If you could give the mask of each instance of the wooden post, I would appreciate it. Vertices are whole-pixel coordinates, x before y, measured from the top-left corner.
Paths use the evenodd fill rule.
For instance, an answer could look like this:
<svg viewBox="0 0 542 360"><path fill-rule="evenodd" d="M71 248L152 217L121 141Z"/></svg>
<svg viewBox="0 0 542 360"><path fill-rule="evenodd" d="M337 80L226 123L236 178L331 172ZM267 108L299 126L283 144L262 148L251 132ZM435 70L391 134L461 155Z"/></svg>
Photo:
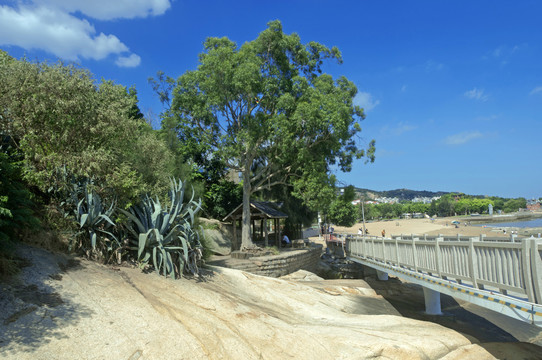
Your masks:
<svg viewBox="0 0 542 360"><path fill-rule="evenodd" d="M265 243L265 247L267 247L269 246L268 239L268 231L267 222L267 218L264 218L263 220Z"/></svg>
<svg viewBox="0 0 542 360"><path fill-rule="evenodd" d="M238 244L237 237L237 220L234 216L233 218L232 224L233 226L233 240L232 244L233 250L238 250L237 245Z"/></svg>
<svg viewBox="0 0 542 360"><path fill-rule="evenodd" d="M280 226L279 219L275 219L275 235L277 247L280 249L281 248L280 235Z"/></svg>
<svg viewBox="0 0 542 360"><path fill-rule="evenodd" d="M255 230L255 220L253 219L251 219L251 226L252 230L251 232L252 242L254 242L254 236L257 236L257 232Z"/></svg>
<svg viewBox="0 0 542 360"><path fill-rule="evenodd" d="M266 218L262 218L260 222L260 241L264 239L264 219Z"/></svg>

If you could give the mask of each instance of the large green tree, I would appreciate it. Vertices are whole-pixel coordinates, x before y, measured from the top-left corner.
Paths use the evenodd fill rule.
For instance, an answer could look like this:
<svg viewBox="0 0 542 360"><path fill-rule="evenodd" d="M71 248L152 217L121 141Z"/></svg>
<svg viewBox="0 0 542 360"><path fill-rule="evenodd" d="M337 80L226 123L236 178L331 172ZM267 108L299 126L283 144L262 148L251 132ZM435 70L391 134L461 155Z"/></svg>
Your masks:
<svg viewBox="0 0 542 360"><path fill-rule="evenodd" d="M204 144L205 159L221 159L226 161L228 168L242 174L243 191L242 246L247 247L252 245L250 230L250 199L255 192L280 184L293 186L292 194L309 204L317 199L320 191L331 186L330 166L335 165L342 171L349 171L355 158L367 156L371 161L374 157L374 142L369 142L367 151L358 148L356 135L362 130L358 122L364 118L363 109L352 103L357 91L354 84L343 76L337 79L321 72L325 60L331 59L343 62L338 48L329 48L316 42L302 43L297 34L284 34L280 21L272 21L257 38L239 47L227 38L208 38L204 44L204 52L200 54L198 68L179 77L175 86L170 110L166 115L169 125L173 117L177 134L182 139L193 139L195 144Z"/></svg>

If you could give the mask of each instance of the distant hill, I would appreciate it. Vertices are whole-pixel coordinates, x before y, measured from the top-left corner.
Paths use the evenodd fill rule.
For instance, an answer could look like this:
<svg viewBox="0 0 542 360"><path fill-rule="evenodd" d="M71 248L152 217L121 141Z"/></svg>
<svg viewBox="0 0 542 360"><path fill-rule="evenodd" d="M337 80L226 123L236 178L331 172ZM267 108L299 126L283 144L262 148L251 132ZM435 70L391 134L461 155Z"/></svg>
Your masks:
<svg viewBox="0 0 542 360"><path fill-rule="evenodd" d="M421 191L405 189L400 189L385 191L376 191L367 189L359 188L355 188L357 195L364 198L369 199L373 199L382 197L393 198L398 198L400 201L405 200L410 201L417 197L436 197L444 195L450 193L440 191L436 192L430 191Z"/></svg>

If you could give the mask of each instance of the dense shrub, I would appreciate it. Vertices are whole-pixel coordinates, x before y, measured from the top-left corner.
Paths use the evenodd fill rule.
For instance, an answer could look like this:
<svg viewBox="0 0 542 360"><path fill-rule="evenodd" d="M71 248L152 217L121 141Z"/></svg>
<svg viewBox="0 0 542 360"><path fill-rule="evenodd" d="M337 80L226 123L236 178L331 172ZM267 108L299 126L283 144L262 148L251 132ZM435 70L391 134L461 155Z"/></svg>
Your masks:
<svg viewBox="0 0 542 360"><path fill-rule="evenodd" d="M19 240L21 234L24 229L34 229L39 227L39 221L35 216L33 211L34 205L32 199L32 195L26 188L21 178L22 169L19 161L17 161L15 156L11 155L4 151L0 151L0 274L12 273L17 270L16 261L13 257L13 247L15 242Z"/></svg>

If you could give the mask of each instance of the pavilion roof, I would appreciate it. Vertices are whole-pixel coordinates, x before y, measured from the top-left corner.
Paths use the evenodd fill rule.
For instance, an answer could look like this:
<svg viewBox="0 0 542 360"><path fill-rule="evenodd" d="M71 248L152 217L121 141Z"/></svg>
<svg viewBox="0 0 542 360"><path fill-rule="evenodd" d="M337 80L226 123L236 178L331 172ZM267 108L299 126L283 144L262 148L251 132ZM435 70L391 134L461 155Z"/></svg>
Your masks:
<svg viewBox="0 0 542 360"><path fill-rule="evenodd" d="M278 204L272 202L260 201L250 201L251 219L274 219L287 218L288 215L278 210ZM222 220L224 221L231 221L235 219L239 219L242 215L242 204L241 204Z"/></svg>

